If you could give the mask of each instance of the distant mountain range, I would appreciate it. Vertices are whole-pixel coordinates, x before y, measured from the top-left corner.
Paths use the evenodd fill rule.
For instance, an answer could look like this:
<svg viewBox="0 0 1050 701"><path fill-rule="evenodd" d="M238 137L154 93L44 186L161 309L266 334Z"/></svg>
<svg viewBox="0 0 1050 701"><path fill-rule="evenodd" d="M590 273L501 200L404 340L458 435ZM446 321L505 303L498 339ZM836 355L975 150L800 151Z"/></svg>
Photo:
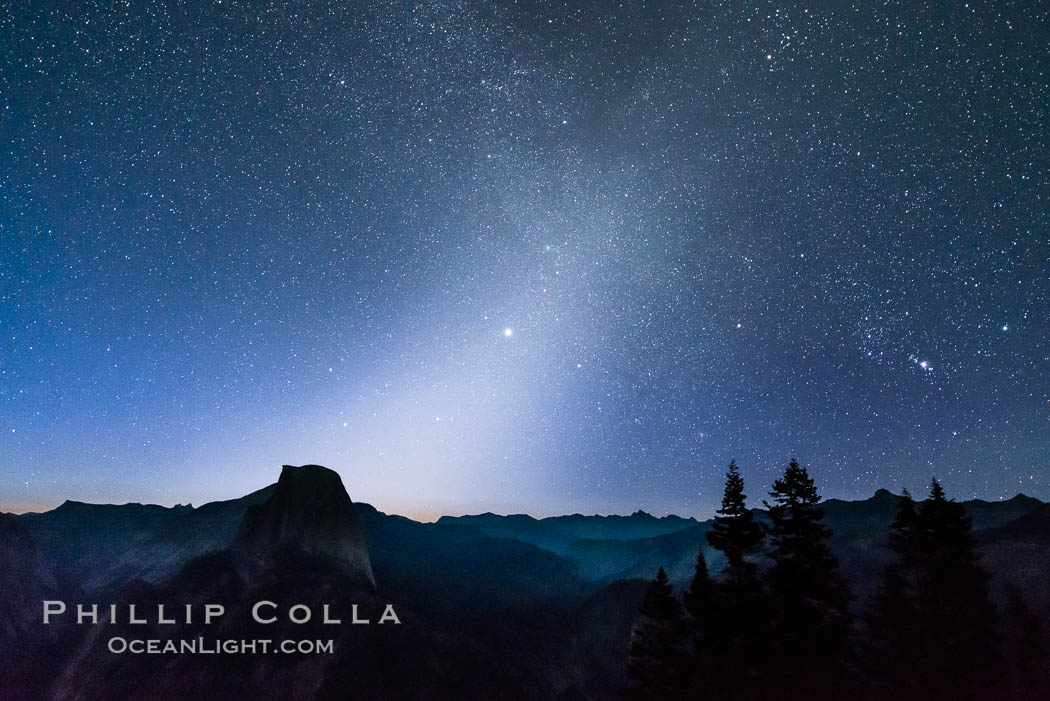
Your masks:
<svg viewBox="0 0 1050 701"><path fill-rule="evenodd" d="M277 483L238 499L200 506L96 505L69 501L47 513L0 516L0 668L9 671L0 694L21 698L137 699L142 688L157 690L153 698L342 698L350 687L355 698L613 698L622 686L624 657L632 622L647 582L662 565L679 590L691 575L698 547L703 547L712 572L719 572L723 562L705 543L712 522L672 516L658 518L640 511L628 516L501 516L489 513L420 523L351 501L337 474L319 466L285 467ZM1010 584L1020 590L1038 615L1050 617L1050 505L1021 494L1005 502L965 501L998 598ZM885 538L899 498L882 489L867 501L824 501L825 522L834 532L832 544L862 608L888 555ZM336 650L332 656L130 656L107 652L106 641L115 635L171 637L174 629L182 637L192 634L228 637L334 637ZM43 600L143 605L223 603L227 611L218 627L76 623L69 615L45 627L40 621ZM375 614L387 604L395 605L402 625L322 627L281 621L261 630L250 619L251 603L261 600L348 609L355 603Z"/></svg>

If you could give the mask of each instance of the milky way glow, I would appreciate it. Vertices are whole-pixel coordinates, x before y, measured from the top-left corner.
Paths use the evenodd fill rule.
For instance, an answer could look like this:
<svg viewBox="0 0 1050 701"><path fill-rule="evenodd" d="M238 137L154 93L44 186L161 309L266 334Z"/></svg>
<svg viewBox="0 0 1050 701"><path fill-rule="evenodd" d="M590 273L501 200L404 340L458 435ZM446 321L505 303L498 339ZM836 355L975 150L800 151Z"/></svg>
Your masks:
<svg viewBox="0 0 1050 701"><path fill-rule="evenodd" d="M23 3L0 11L0 396L0 510L43 509L67 499L172 503L235 497L274 481L281 464L323 463L340 472L353 499L416 515L473 511L710 513L719 503L724 467L735 458L757 497L794 455L808 467L826 496L857 499L883 487L921 492L935 474L953 496L998 499L1020 491L1050 499L1050 318L1048 222L1048 66L1039 8L1026 3L877 6L668 2L595 7L501 2L239 4L87 3Z"/></svg>

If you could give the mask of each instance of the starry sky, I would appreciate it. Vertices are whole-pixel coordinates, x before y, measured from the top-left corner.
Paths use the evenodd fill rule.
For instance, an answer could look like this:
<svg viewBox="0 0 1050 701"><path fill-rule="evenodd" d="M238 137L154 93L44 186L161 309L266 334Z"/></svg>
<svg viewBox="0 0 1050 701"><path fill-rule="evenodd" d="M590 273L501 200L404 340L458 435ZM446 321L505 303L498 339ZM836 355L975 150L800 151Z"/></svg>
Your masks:
<svg viewBox="0 0 1050 701"><path fill-rule="evenodd" d="M922 492L935 474L955 498L1050 497L1050 12L1030 2L564 2L464 0L364 2L16 0L0 4L0 510L46 509L65 501L186 503L236 497L275 481L282 463L322 463L340 472L352 498L417 518L467 512L710 514L720 501L725 466L735 458L756 501L793 455L809 467L825 497L865 498L880 486Z"/></svg>

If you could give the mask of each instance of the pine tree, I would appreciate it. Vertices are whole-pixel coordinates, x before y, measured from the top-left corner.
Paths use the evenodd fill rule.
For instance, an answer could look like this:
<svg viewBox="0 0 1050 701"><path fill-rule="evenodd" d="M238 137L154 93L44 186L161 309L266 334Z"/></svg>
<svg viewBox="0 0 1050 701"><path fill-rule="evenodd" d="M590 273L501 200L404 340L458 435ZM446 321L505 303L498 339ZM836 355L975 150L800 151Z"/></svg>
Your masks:
<svg viewBox="0 0 1050 701"><path fill-rule="evenodd" d="M638 618L632 631L630 649L627 664L628 685L627 697L633 699L665 699L678 698L682 693L684 686L686 629L681 606L677 599L664 569L660 567L655 579L651 582L644 597Z"/></svg>
<svg viewBox="0 0 1050 701"><path fill-rule="evenodd" d="M920 527L916 505L906 488L898 501L895 519L891 522L888 543L895 557L883 570L880 585L876 592L867 616L868 630L868 660L875 687L881 689L887 698L909 698L918 693L917 662L924 653L923 631L918 627L919 615L916 588L919 553L918 531Z"/></svg>
<svg viewBox="0 0 1050 701"><path fill-rule="evenodd" d="M726 565L723 577L713 585L707 636L717 643L707 647L710 654L710 688L712 697L726 699L745 699L760 694L766 680L765 669L769 651L768 610L756 564L749 558L759 550L764 538L763 531L747 507L743 481L735 462L731 461L727 472L722 505L707 536L710 546L726 555Z"/></svg>
<svg viewBox="0 0 1050 701"><path fill-rule="evenodd" d="M727 560L726 577L731 580L742 580L754 575L757 567L745 558L759 549L764 537L761 527L754 520L753 515L746 505L746 496L744 492L744 483L734 460L731 460L727 471L723 499L711 530L707 534L708 543L714 548L722 552Z"/></svg>
<svg viewBox="0 0 1050 701"><path fill-rule="evenodd" d="M916 546L916 533L919 527L918 516L915 503L909 491L905 488L898 502L898 506L894 521L890 524L889 545L892 551L902 560L902 564L907 567L914 566L914 562Z"/></svg>
<svg viewBox="0 0 1050 701"><path fill-rule="evenodd" d="M712 584L702 546L698 549L693 578L689 588L683 596L684 607L694 626L703 626L710 613L712 590Z"/></svg>
<svg viewBox="0 0 1050 701"><path fill-rule="evenodd" d="M980 567L970 520L961 504L947 498L938 480L933 480L929 498L917 507L905 492L890 530L889 544L896 557L886 568L869 617L872 665L877 681L891 697L902 699L965 699L988 698L996 679L1001 679L1002 668L995 652L995 613L989 598L988 577Z"/></svg>
<svg viewBox="0 0 1050 701"><path fill-rule="evenodd" d="M698 550L693 577L689 588L683 596L684 607L688 615L691 643L691 653L688 660L687 683L694 695L699 695L711 687L713 670L712 666L714 649L719 643L714 631L714 586L709 575L702 545Z"/></svg>
<svg viewBox="0 0 1050 701"><path fill-rule="evenodd" d="M827 544L832 532L823 522L823 512L818 506L820 497L808 471L792 459L782 478L776 481L770 494L774 504L765 503L770 513L771 556L773 564L768 573L770 598L773 606L774 636L777 642L777 679L785 687L783 695L810 698L830 693L844 678L850 624L848 587L839 572L837 560ZM822 674L813 674L813 665L820 665Z"/></svg>
<svg viewBox="0 0 1050 701"><path fill-rule="evenodd" d="M916 566L917 604L926 649L924 653L927 687L924 691L932 698L957 698L980 697L1000 672L994 650L996 616L989 597L988 576L980 566L970 519L963 505L947 498L939 482L933 479L929 498L920 505L918 515Z"/></svg>

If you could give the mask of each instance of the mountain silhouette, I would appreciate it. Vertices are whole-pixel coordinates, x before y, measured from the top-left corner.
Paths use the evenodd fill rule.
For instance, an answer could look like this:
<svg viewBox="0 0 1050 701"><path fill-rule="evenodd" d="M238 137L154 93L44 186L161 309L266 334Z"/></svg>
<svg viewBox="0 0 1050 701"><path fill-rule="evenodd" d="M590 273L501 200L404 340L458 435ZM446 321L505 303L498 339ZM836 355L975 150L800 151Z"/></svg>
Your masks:
<svg viewBox="0 0 1050 701"><path fill-rule="evenodd" d="M345 574L374 586L375 582L361 525L356 511L338 473L318 465L293 466L284 465L275 489L266 501L248 508L242 520L233 544L234 552L252 567L267 567L280 558L303 554L326 561L340 569Z"/></svg>
<svg viewBox="0 0 1050 701"><path fill-rule="evenodd" d="M186 505L166 507L133 503L124 505L92 504L68 500L52 511L41 513L27 513L16 517L19 523L53 565L65 571L87 590L118 588L136 578L157 581L173 576L188 560L212 551L228 548L237 532L246 509L269 498L276 485L271 485L237 499L207 503L198 508Z"/></svg>
<svg viewBox="0 0 1050 701"><path fill-rule="evenodd" d="M338 473L317 465L284 466L276 483L241 498L199 506L99 505L70 502L42 514L0 515L0 580L7 602L0 638L0 659L9 675L0 693L25 698L134 699L146 688L157 690L158 698L343 698L402 698L609 699L617 697L624 680L623 655L647 580L663 565L679 592L691 574L698 546L703 547L712 573L721 570L720 554L705 547L710 521L635 512L629 516L459 516L424 524L352 501ZM1001 502L965 501L997 596L1016 586L1040 616L1050 615L1050 597L1042 583L1050 569L1050 506L1021 495ZM826 500L820 504L834 533L830 544L863 604L889 555L886 533L900 497L883 489L862 501ZM242 656L137 656L111 654L105 647L109 637L191 637L197 634L231 639L316 637L336 640L332 657ZM227 613L217 626L163 626L38 624L39 603L43 598L116 604L121 611L134 602L146 611L160 603L187 604L222 603ZM337 626L297 625L281 614L297 603L319 613L325 604L346 621L355 603L374 621L387 604L395 605L403 625ZM251 619L252 603L263 600L277 603L278 622L261 628ZM758 521L769 520L764 510L753 510Z"/></svg>

